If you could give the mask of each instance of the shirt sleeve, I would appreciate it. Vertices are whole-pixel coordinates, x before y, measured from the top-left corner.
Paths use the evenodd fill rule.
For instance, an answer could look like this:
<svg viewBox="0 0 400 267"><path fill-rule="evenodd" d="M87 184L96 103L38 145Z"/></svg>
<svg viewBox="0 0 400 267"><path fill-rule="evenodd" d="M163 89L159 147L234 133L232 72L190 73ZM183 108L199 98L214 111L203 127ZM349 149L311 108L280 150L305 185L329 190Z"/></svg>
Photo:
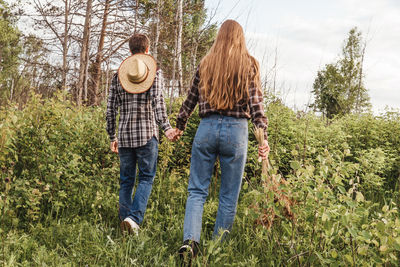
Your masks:
<svg viewBox="0 0 400 267"><path fill-rule="evenodd" d="M116 136L115 132L116 128L116 118L118 111L118 97L117 92L118 82L118 76L119 75L115 74L112 80L109 92L107 104L106 116L106 120L107 124L106 129L109 136L111 142L115 141L116 140Z"/></svg>
<svg viewBox="0 0 400 267"><path fill-rule="evenodd" d="M252 123L258 128L260 128L264 129L264 136L265 140L268 140L267 130L268 128L268 120L266 116L265 117L263 102L263 95L261 90L257 88L254 87L249 89L250 99L250 111Z"/></svg>
<svg viewBox="0 0 400 267"><path fill-rule="evenodd" d="M200 79L199 76L199 71L198 69L193 80L191 88L186 99L183 103L180 109L177 120L176 125L177 128L182 131L186 128L187 121L197 104L199 99L199 87L198 89Z"/></svg>
<svg viewBox="0 0 400 267"><path fill-rule="evenodd" d="M154 81L151 93L152 93L151 98L152 96L152 105L154 110L156 123L161 126L164 132L172 128L169 121L166 110L166 107L163 95L163 90L164 86L163 75L161 70L158 70Z"/></svg>

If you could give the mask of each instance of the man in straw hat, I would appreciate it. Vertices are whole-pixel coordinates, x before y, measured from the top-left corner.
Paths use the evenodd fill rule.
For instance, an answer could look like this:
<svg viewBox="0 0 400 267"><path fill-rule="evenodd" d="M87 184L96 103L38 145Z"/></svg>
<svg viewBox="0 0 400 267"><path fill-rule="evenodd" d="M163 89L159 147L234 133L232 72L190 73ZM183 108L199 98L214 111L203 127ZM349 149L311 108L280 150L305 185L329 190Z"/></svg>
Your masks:
<svg viewBox="0 0 400 267"><path fill-rule="evenodd" d="M156 169L158 153L158 124L162 128L168 139L172 141L175 133L170 124L166 112L165 103L163 97L163 78L161 70L157 68L157 64L153 57L148 55L150 42L147 36L142 34L134 34L129 41L129 47L132 55L123 61L117 73L113 77L109 93L106 116L107 122L107 131L111 142L110 147L113 153L119 153L120 163L119 216L122 230L137 234L144 217L148 199L150 195L154 178L156 174ZM136 163L138 167L138 184L133 200L132 194L136 176ZM120 114L118 132L118 140L115 135L116 119L118 109Z"/></svg>

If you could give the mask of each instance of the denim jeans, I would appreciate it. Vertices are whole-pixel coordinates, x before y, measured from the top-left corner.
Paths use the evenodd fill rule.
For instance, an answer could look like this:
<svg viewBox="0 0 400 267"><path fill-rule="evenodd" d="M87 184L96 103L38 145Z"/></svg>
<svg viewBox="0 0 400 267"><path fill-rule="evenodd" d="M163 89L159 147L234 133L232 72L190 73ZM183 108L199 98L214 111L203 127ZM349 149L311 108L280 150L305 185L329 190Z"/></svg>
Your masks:
<svg viewBox="0 0 400 267"><path fill-rule="evenodd" d="M193 240L199 242L202 224L203 206L208 195L208 191L217 155L219 157L221 169L221 181L219 195L219 204L213 236L214 238L218 237L221 231L231 230L236 212L238 198L247 155L248 131L248 126L247 119L230 117L219 115L212 115L202 119L198 128L192 147L192 152L188 190L189 193L186 205L184 224L184 240Z"/></svg>
<svg viewBox="0 0 400 267"><path fill-rule="evenodd" d="M119 147L120 167L120 179L119 202L119 216L121 220L123 220L128 217L135 221L139 225L142 223L151 191L154 178L156 174L156 169L158 153L158 140L153 136L145 145L137 148ZM133 188L135 184L136 172L136 163L138 167L138 184L133 200L132 198Z"/></svg>

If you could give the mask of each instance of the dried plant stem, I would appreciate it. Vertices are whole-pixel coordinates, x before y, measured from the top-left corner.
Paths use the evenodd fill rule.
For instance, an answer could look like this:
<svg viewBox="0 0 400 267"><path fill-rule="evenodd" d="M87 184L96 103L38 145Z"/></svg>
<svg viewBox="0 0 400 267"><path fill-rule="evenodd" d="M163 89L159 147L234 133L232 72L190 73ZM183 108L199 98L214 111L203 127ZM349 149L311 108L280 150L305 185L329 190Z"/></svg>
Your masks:
<svg viewBox="0 0 400 267"><path fill-rule="evenodd" d="M293 202L289 195L291 193L284 189L282 191L281 186L283 184L287 184L286 180L282 177L278 177L273 174L269 175L268 171L270 166L267 155L266 159L262 160L262 167L263 185L265 192L274 192L274 199L269 201L278 202L284 207L283 212L284 216L288 218L293 221L294 219L294 215L291 209ZM260 224L269 229L272 225L276 216L275 212L273 207L269 207L261 210L261 215L256 224ZM255 136L260 146L264 144L264 130L260 128L256 128L254 131ZM261 158L258 159L261 161Z"/></svg>
<svg viewBox="0 0 400 267"><path fill-rule="evenodd" d="M256 129L254 132L254 133L259 145L262 146L264 143L264 130L261 128L256 128ZM263 160L260 157L259 160L260 161L262 160L262 175L267 175L269 167L268 158L268 156L267 155L267 159Z"/></svg>

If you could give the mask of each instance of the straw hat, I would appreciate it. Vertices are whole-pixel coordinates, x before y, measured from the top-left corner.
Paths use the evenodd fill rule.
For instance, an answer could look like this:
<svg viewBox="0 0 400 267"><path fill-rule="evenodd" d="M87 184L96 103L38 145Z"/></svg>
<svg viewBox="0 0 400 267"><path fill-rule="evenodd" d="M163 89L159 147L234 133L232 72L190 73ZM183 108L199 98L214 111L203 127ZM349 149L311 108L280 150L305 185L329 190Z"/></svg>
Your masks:
<svg viewBox="0 0 400 267"><path fill-rule="evenodd" d="M119 80L124 90L130 93L136 94L145 92L151 87L155 78L157 68L157 64L155 60L152 56L146 54L138 53L140 54L135 54L129 57L123 61L119 68L118 73Z"/></svg>

